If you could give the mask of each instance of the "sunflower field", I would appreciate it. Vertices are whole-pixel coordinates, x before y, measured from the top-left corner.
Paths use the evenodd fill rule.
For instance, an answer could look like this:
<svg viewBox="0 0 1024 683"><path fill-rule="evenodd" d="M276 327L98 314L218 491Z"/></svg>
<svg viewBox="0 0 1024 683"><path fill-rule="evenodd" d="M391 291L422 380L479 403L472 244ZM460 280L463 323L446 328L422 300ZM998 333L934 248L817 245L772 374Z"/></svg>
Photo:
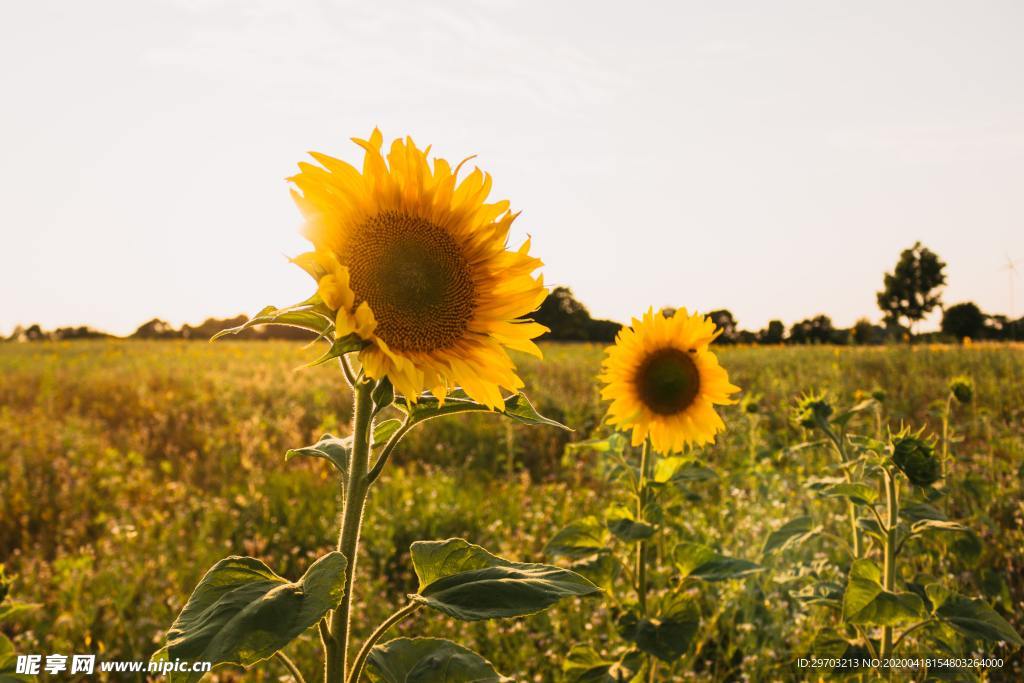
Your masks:
<svg viewBox="0 0 1024 683"><path fill-rule="evenodd" d="M855 657L933 658L940 666L889 671L893 680L1021 680L1024 531L1024 350L1010 345L720 348L717 355L740 401L716 407L723 424L713 443L643 459L645 447L606 421L604 350L597 346L540 344L544 359L511 352L530 405L510 405L505 416L472 411L430 420L404 437L367 493L350 625L354 644L366 643L382 623L394 622L366 655L365 680L510 680L530 681L876 679L880 671L800 668L800 658ZM335 560L344 489L331 455L352 432L353 400L336 368L294 369L317 359L322 349L285 342L231 342L66 342L0 346L0 553L4 568L0 624L7 653L93 651L102 659L146 659L167 648L170 631L205 574L227 556L268 569L288 587ZM282 646L285 655L214 669L212 680L319 680L325 672L318 616ZM458 573L424 570L439 553L473 559L476 577L496 573L512 584L524 573L556 592L499 600L459 598ZM375 420L392 431L403 406L392 403ZM430 671L430 656L448 663L448 679Z"/></svg>

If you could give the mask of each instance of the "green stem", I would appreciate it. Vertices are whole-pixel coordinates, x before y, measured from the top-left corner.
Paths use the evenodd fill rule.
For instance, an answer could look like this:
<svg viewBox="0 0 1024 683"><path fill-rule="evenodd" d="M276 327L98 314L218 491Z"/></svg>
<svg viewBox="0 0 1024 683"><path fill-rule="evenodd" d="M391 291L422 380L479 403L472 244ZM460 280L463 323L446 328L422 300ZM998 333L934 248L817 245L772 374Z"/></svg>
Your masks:
<svg viewBox="0 0 1024 683"><path fill-rule="evenodd" d="M949 427L953 397L952 392L947 397L943 413L942 422L942 456L940 460L940 473L943 478L946 474L947 462L949 454Z"/></svg>
<svg viewBox="0 0 1024 683"><path fill-rule="evenodd" d="M847 500L847 512L851 531L853 558L859 560L863 555L863 549L862 536L857 521L856 504L851 500ZM837 435L829 425L825 424L821 426L832 442L843 464L847 463L849 459L843 441L842 435ZM853 475L849 467L844 467L843 471L846 482L853 483Z"/></svg>
<svg viewBox="0 0 1024 683"><path fill-rule="evenodd" d="M646 565L647 541L640 541L637 546L635 562L635 574L637 578L637 600L641 616L647 616L647 569ZM638 522L643 522L647 488L647 473L651 448L649 438L642 445L639 478L636 494L636 518Z"/></svg>
<svg viewBox="0 0 1024 683"><path fill-rule="evenodd" d="M896 563L897 556L896 537L898 523L899 505L898 501L896 483L893 473L885 468L884 475L888 516L888 521L886 531L886 541L884 551L884 565L883 586L886 591L891 593L895 591ZM880 656L884 658L891 655L893 650L893 630L891 626L884 626L883 630Z"/></svg>
<svg viewBox="0 0 1024 683"><path fill-rule="evenodd" d="M357 561L359 537L368 485L367 471L372 434L372 381L357 380L354 389L353 441L348 471L348 482L338 548L347 560L344 595L341 602L331 615L329 629L330 637L325 669L325 683L343 683L347 670L347 655L350 632L350 615Z"/></svg>
<svg viewBox="0 0 1024 683"><path fill-rule="evenodd" d="M292 660L282 651L279 651L274 654L284 665L289 671L297 683L305 683L305 680L301 672Z"/></svg>
<svg viewBox="0 0 1024 683"><path fill-rule="evenodd" d="M370 652L375 643L393 626L407 618L420 608L422 604L417 602L413 602L393 614L376 629L363 644L354 662L348 678L348 683L358 683L362 674L363 668Z"/></svg>

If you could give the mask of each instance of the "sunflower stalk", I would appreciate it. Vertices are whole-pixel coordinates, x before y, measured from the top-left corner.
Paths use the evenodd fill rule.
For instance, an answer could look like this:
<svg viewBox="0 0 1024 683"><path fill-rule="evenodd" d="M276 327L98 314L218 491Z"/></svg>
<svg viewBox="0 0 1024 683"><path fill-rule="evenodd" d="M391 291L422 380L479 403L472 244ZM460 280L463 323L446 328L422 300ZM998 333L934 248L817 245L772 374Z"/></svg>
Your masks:
<svg viewBox="0 0 1024 683"><path fill-rule="evenodd" d="M352 446L348 469L348 482L344 497L345 501L337 549L348 559L342 601L332 613L330 618L326 657L325 683L344 683L348 671L347 658L350 631L351 609L354 590L359 540L366 498L370 482L368 474L370 449L373 430L372 397L373 384L364 377L357 378L354 387Z"/></svg>

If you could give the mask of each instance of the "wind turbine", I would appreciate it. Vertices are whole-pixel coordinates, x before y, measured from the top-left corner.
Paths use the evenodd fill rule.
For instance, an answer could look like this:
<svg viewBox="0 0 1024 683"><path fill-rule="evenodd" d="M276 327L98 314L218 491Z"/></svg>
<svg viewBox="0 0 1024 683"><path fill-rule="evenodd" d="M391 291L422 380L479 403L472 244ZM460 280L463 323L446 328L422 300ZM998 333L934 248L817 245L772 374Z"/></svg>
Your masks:
<svg viewBox="0 0 1024 683"><path fill-rule="evenodd" d="M1015 297L1017 268L1017 264L1021 263L1024 259L1019 259L1015 260L1011 259L1008 253L1006 253L1006 261L1000 270L1004 270L1008 272L1009 288L1009 299L1010 307L1009 316L1012 321L1015 317Z"/></svg>

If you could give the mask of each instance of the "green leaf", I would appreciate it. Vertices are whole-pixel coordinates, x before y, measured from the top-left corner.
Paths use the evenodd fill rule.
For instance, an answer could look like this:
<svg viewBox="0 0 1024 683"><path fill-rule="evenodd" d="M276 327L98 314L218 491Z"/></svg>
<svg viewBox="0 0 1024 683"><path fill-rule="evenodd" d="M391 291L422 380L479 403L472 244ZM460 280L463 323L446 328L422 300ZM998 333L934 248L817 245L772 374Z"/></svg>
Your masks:
<svg viewBox="0 0 1024 683"><path fill-rule="evenodd" d="M631 509L623 505L613 504L606 509L605 516L605 522L608 529L618 538L627 542L635 542L650 538L655 532L655 528L649 524L636 520L635 515Z"/></svg>
<svg viewBox="0 0 1024 683"><path fill-rule="evenodd" d="M859 402L847 410L838 414L832 418L832 422L844 426L854 416L871 408L878 403L874 398L868 398Z"/></svg>
<svg viewBox="0 0 1024 683"><path fill-rule="evenodd" d="M556 533L554 537L549 540L544 549L544 554L549 557L559 557L580 558L589 556L607 549L608 533L606 528L595 516L587 516L571 523Z"/></svg>
<svg viewBox="0 0 1024 683"><path fill-rule="evenodd" d="M17 656L12 642L0 631L0 683L20 683L24 681L33 681L36 677L28 675L16 673L17 667Z"/></svg>
<svg viewBox="0 0 1024 683"><path fill-rule="evenodd" d="M446 415L464 412L493 412L490 408L467 397L461 392L456 392L444 399L443 404L431 394L423 394L419 396L416 403L412 404L404 397L396 398L396 403L409 414L414 423ZM569 431L573 430L558 422L540 415L524 393L519 392L504 399L504 406L498 413L523 424L553 426Z"/></svg>
<svg viewBox="0 0 1024 683"><path fill-rule="evenodd" d="M545 610L564 598L597 594L601 590L588 580L572 571L548 565L512 562L493 555L479 546L455 537L444 541L414 542L411 547L413 565L420 582L418 592L409 598L448 615L466 621L523 616Z"/></svg>
<svg viewBox="0 0 1024 683"><path fill-rule="evenodd" d="M377 423L374 428L373 435L373 439L374 447L381 447L402 427L403 421L398 419L388 419Z"/></svg>
<svg viewBox="0 0 1024 683"><path fill-rule="evenodd" d="M629 444L629 439L623 434L619 432L615 432L603 439L595 439L578 442L573 442L566 445L567 451L572 452L582 450L588 450L598 453L606 454L621 455Z"/></svg>
<svg viewBox="0 0 1024 683"><path fill-rule="evenodd" d="M344 592L346 561L342 553L332 552L318 559L298 582L289 582L276 574L263 563L253 558L233 556L223 559L213 566L202 579L168 632L166 652L169 659L249 666L271 656L317 622L340 602ZM174 678L191 683L200 680L202 673L189 673Z"/></svg>
<svg viewBox="0 0 1024 683"><path fill-rule="evenodd" d="M691 458L676 456L672 456L658 459L654 467L653 482L657 484L671 483L677 485L694 482L707 481L718 477L717 473L713 470L700 464Z"/></svg>
<svg viewBox="0 0 1024 683"><path fill-rule="evenodd" d="M614 582L621 572L622 568L620 564L610 552L603 552L591 557L573 563L570 568L590 581L606 592L611 592L614 586Z"/></svg>
<svg viewBox="0 0 1024 683"><path fill-rule="evenodd" d="M297 456L305 456L323 458L330 462L344 475L347 471L352 444L351 436L342 438L327 434L323 434L317 443L306 447L288 450L285 455L286 461Z"/></svg>
<svg viewBox="0 0 1024 683"><path fill-rule="evenodd" d="M1015 629L989 605L984 600L968 598L953 592L933 611L936 617L947 623L960 633L969 638L980 639L991 642L1005 641L1017 646L1024 646L1024 641Z"/></svg>
<svg viewBox="0 0 1024 683"><path fill-rule="evenodd" d="M766 541L762 554L766 556L774 552L784 550L792 546L800 544L816 535L818 531L813 525L811 516L801 516L789 521L777 530L771 533Z"/></svg>
<svg viewBox="0 0 1024 683"><path fill-rule="evenodd" d="M267 306L241 325L223 330L215 334L210 340L213 341L227 335L237 334L253 327L267 325L278 325L294 327L310 331L320 336L329 337L334 328L333 314L323 303L317 294L309 299L298 304L280 309L272 306Z"/></svg>
<svg viewBox="0 0 1024 683"><path fill-rule="evenodd" d="M11 600L8 600L0 605L0 623L8 622L21 614L39 609L44 606L39 603L29 603Z"/></svg>
<svg viewBox="0 0 1024 683"><path fill-rule="evenodd" d="M826 497L839 497L846 498L860 505L871 505L878 499L878 492L877 488L860 483L845 483L832 484L825 487L820 490L819 495Z"/></svg>
<svg viewBox="0 0 1024 683"><path fill-rule="evenodd" d="M914 523L911 527L911 533L917 535L929 530L952 531L968 531L967 527L957 522L949 521L925 519Z"/></svg>
<svg viewBox="0 0 1024 683"><path fill-rule="evenodd" d="M308 364L304 367L311 367L320 365L351 352L359 351L366 346L367 342L360 337L355 332L338 339L334 340L327 352L314 361Z"/></svg>
<svg viewBox="0 0 1024 683"><path fill-rule="evenodd" d="M739 578L761 571L762 567L755 563L745 560L721 555L708 546L699 543L685 542L676 546L673 553L673 560L675 565L684 579L690 577L702 579L711 582Z"/></svg>
<svg viewBox="0 0 1024 683"><path fill-rule="evenodd" d="M643 664L643 654L636 650L627 651L617 660L605 658L590 646L576 645L570 651L562 666L568 683L628 683L634 681Z"/></svg>
<svg viewBox="0 0 1024 683"><path fill-rule="evenodd" d="M445 639L433 638L398 638L373 647L368 656L366 672L373 683L511 683L512 679L500 675L489 661L473 651Z"/></svg>
<svg viewBox="0 0 1024 683"><path fill-rule="evenodd" d="M697 608L693 601L685 596L677 594L668 597L662 609L655 618L639 618L631 612L625 614L619 621L618 626L621 636L633 643L643 652L652 655L666 662L673 662L685 653L698 629L700 620Z"/></svg>
<svg viewBox="0 0 1024 683"><path fill-rule="evenodd" d="M374 405L373 414L375 415L392 404L395 399L395 394L393 385L389 378L385 376L377 382L371 393L371 399Z"/></svg>
<svg viewBox="0 0 1024 683"><path fill-rule="evenodd" d="M910 592L887 592L881 584L881 571L871 560L861 559L854 562L851 568L843 600L843 620L849 623L889 626L919 620L927 615L923 601L917 594Z"/></svg>
<svg viewBox="0 0 1024 683"><path fill-rule="evenodd" d="M949 519L943 512L932 506L926 503L910 503L900 506L899 516L913 523L923 520L930 520L945 521Z"/></svg>

